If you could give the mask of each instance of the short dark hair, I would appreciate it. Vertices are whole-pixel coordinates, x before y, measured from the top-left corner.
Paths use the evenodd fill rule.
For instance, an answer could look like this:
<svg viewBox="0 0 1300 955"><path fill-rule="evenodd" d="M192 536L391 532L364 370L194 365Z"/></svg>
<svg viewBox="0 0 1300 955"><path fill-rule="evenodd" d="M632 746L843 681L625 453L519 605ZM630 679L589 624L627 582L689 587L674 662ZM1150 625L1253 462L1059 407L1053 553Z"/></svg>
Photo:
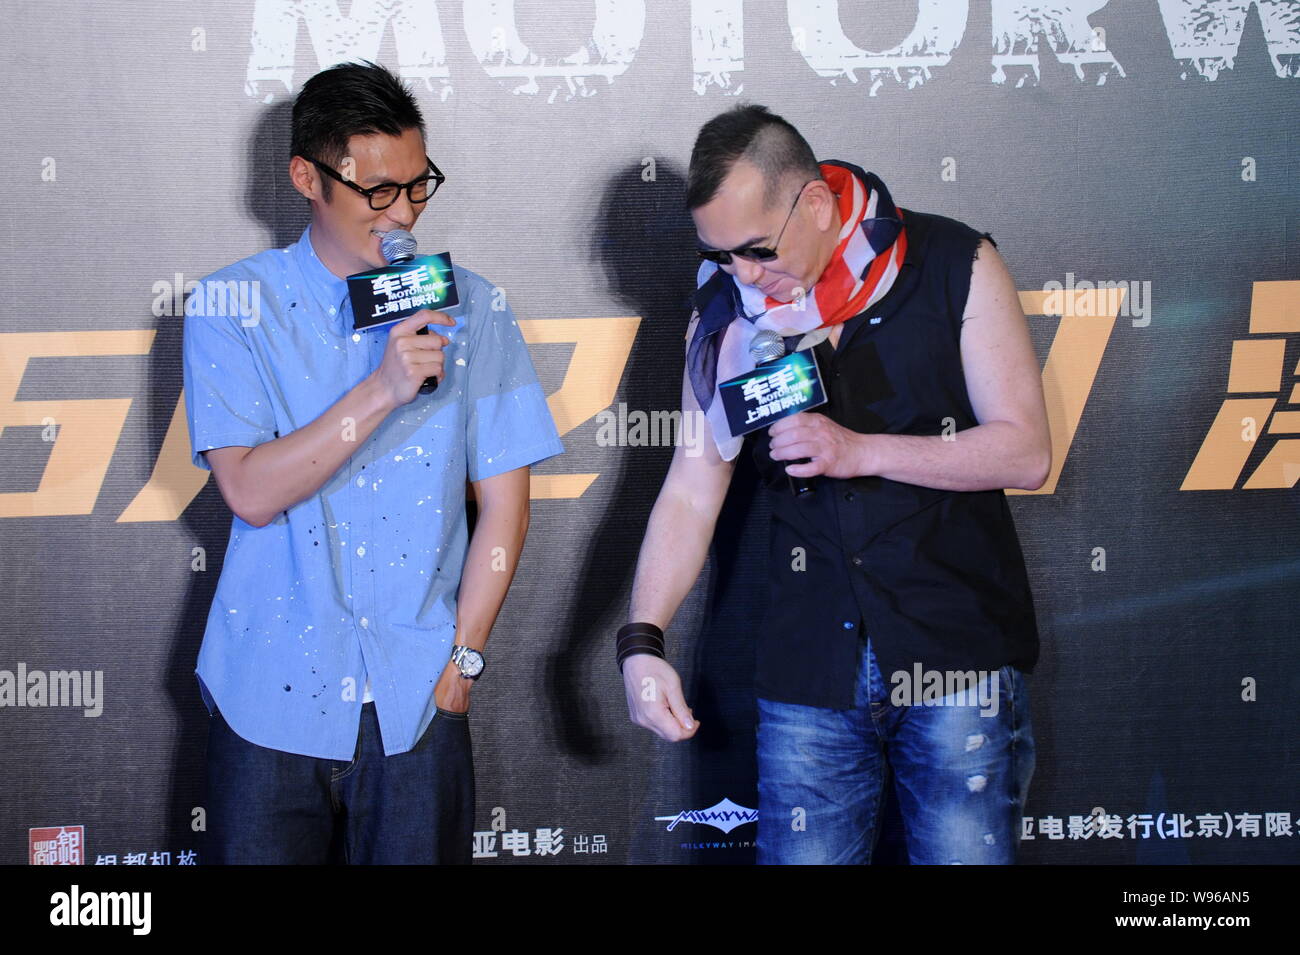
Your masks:
<svg viewBox="0 0 1300 955"><path fill-rule="evenodd" d="M704 205L712 200L737 160L743 159L755 165L764 177L764 207L770 207L778 198L786 181L796 175L805 181L822 177L811 147L794 126L762 105L744 104L732 108L708 121L699 132L691 156L687 179L686 204L688 211Z"/></svg>
<svg viewBox="0 0 1300 955"><path fill-rule="evenodd" d="M399 78L381 65L364 60L359 63L340 64L319 72L305 82L295 100L292 111L291 155L309 157L336 168L343 159L351 136L381 134L399 136L407 129L418 128L423 141L425 128L421 112L413 95ZM332 179L323 176L323 196L328 201L331 193Z"/></svg>

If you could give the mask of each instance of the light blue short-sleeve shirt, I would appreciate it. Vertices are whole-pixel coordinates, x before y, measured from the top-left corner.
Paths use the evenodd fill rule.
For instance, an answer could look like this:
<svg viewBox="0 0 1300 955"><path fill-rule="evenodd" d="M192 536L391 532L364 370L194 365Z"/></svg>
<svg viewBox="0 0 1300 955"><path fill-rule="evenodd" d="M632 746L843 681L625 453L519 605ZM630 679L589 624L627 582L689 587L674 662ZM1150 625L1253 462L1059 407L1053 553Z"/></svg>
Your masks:
<svg viewBox="0 0 1300 955"><path fill-rule="evenodd" d="M445 376L436 390L394 410L320 489L258 529L235 516L221 577L211 606L196 670L207 707L217 706L239 736L264 747L328 759L351 760L356 746L364 684L369 677L386 756L412 750L436 712L433 690L449 658L455 631L457 593L468 544L465 484L525 466L564 452L515 317L499 291L479 275L457 266L454 274L461 304L445 311L457 325L429 327L452 340L445 350ZM205 278L187 300L183 348L184 384L193 463L208 469L203 451L226 446L257 446L313 422L380 365L392 325L355 333L345 281L329 271L313 252L309 226L295 244L246 258Z"/></svg>

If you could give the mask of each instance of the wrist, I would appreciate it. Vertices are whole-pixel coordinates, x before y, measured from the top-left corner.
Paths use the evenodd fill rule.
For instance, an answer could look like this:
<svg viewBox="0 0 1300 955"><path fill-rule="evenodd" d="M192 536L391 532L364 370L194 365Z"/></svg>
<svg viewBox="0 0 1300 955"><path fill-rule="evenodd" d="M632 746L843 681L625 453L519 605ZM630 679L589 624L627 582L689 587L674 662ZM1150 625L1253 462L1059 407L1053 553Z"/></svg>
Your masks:
<svg viewBox="0 0 1300 955"><path fill-rule="evenodd" d="M858 434L855 441L856 450L854 471L856 476L863 477L875 476L877 468L875 449L874 435L868 434Z"/></svg>
<svg viewBox="0 0 1300 955"><path fill-rule="evenodd" d="M458 644L453 644L452 651L447 665L456 670L461 680L467 684L473 684L485 669L485 659L481 651L468 645Z"/></svg>
<svg viewBox="0 0 1300 955"><path fill-rule="evenodd" d="M375 370L357 386L357 390L363 401L366 415L376 414L384 418L399 405L380 379L378 370Z"/></svg>
<svg viewBox="0 0 1300 955"><path fill-rule="evenodd" d="M637 655L650 655L666 660L664 635L662 629L653 624L642 622L636 622L624 626L618 632L616 640L616 659L621 672L627 658Z"/></svg>

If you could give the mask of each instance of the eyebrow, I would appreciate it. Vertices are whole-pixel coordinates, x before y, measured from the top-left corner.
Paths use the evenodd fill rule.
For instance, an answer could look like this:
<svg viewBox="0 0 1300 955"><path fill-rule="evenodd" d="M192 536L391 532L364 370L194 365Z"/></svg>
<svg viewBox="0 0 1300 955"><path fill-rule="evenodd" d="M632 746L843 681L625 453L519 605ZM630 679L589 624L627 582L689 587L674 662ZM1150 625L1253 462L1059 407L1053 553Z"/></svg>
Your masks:
<svg viewBox="0 0 1300 955"><path fill-rule="evenodd" d="M752 238L737 246L733 246L732 249L745 249L756 245L768 238L764 235L760 235ZM702 240L697 233L697 241L701 248L716 251L724 251L723 249L709 245Z"/></svg>
<svg viewBox="0 0 1300 955"><path fill-rule="evenodd" d="M398 185L402 184L390 178L382 178L377 175L372 175L359 180L355 180L357 184L365 186L369 184L379 185L383 184L394 185ZM425 171L416 177L417 179L433 175L426 166Z"/></svg>

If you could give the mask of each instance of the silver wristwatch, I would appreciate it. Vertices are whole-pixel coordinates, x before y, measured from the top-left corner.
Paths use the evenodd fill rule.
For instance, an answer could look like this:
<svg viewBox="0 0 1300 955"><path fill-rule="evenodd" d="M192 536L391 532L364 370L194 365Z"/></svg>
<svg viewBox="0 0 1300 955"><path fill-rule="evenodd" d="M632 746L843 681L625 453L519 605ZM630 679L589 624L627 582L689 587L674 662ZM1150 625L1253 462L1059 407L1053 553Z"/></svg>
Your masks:
<svg viewBox="0 0 1300 955"><path fill-rule="evenodd" d="M460 670L462 677L473 680L477 679L484 669L485 663L484 657L478 650L462 645L454 645L451 655L451 660Z"/></svg>

